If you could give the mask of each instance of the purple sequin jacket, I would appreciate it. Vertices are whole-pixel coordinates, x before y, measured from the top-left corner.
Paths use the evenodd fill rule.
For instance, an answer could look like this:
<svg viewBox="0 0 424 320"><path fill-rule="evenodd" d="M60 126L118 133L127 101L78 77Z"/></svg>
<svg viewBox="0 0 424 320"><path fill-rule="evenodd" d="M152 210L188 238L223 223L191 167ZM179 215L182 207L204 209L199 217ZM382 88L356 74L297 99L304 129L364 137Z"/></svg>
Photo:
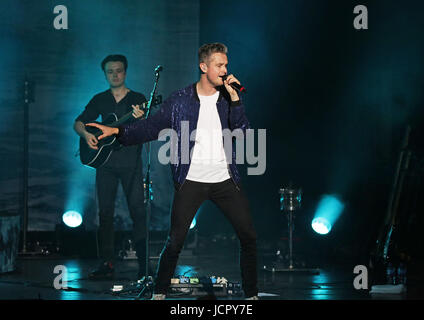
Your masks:
<svg viewBox="0 0 424 320"><path fill-rule="evenodd" d="M119 127L118 141L125 146L143 143L150 141L157 140L160 132L164 129L171 128L177 133L179 143L183 139L188 140L189 150L193 149L195 141L182 137L182 131L188 126L190 138L192 132L196 129L199 114L200 102L196 88L196 83L177 91L170 95L163 103L159 110L145 119L126 124ZM249 122L245 113L245 108L241 100L234 102L231 101L227 92L223 89L220 93L217 103L217 108L223 130L227 129L231 130L240 129L245 133L246 129L250 128ZM173 178L176 188L180 188L183 184L188 173L191 159L187 153L181 152L182 147L175 147L175 161L170 161ZM232 148L232 161L228 164L229 174L232 179L237 186L240 184L240 176L236 164L236 157L235 148Z"/></svg>

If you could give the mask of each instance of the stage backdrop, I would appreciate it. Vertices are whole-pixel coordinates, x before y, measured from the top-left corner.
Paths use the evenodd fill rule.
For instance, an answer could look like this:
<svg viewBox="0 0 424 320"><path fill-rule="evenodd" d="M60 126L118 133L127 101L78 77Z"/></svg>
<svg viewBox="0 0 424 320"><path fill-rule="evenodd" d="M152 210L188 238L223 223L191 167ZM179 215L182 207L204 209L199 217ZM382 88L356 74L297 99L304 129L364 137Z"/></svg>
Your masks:
<svg viewBox="0 0 424 320"><path fill-rule="evenodd" d="M0 191L0 211L22 213L23 133L23 82L26 77L35 84L35 101L29 105L29 230L53 230L65 210L78 210L84 214L84 220L88 228L95 228L97 224L97 206L95 194L95 170L81 165L76 154L78 150L78 137L73 130L73 121L95 94L109 88L99 64L106 55L118 53L126 55L128 59L127 84L130 89L142 92L148 99L154 83L154 70L157 65L163 66L157 93L165 98L173 91L194 82L198 78L197 60L199 17L199 6L196 0L178 1L143 1L135 0L113 1L94 0L86 1L24 1L6 0L1 2L0 19L0 44L3 75L0 80L0 109L3 116L0 131ZM169 166L161 165L157 158L157 149L160 143L154 142L152 146L152 175L154 195L151 229L168 229L169 208L173 191ZM120 186L116 206L116 229L128 229L131 224L124 195ZM63 5L67 8L68 20L68 29L55 29L54 20L61 12L54 13L55 5Z"/></svg>

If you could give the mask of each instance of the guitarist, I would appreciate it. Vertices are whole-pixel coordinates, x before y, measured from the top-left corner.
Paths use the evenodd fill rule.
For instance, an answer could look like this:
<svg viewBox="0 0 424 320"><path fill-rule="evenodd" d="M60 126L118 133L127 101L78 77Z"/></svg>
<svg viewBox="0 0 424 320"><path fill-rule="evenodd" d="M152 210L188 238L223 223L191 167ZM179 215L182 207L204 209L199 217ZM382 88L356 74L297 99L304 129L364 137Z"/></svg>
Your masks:
<svg viewBox="0 0 424 320"><path fill-rule="evenodd" d="M124 147L114 150L105 164L96 170L96 185L99 208L99 243L101 262L100 266L89 274L89 279L111 279L114 274L114 227L113 223L115 200L119 182L121 182L126 198L133 225L133 240L139 263L139 278L145 274L145 264L146 254L145 243L146 235L143 181L141 152L142 144L134 146ZM87 143L90 148L98 151L98 141L96 137L85 129L85 124L94 121L100 116L104 120L110 113L115 113L119 118L133 109L133 117L129 122L136 121L142 117L144 113L139 106L147 100L143 94L127 89L125 82L128 63L126 57L122 55L109 55L102 61L101 66L110 87L109 89L96 95L90 100L85 109L75 120L74 129Z"/></svg>

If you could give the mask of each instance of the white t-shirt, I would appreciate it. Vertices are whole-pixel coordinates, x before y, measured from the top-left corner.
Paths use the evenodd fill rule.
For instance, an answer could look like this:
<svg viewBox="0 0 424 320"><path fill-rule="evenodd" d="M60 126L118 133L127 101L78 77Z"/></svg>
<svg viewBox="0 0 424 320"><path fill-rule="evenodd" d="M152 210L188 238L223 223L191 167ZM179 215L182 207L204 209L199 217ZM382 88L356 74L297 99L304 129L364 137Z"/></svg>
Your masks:
<svg viewBox="0 0 424 320"><path fill-rule="evenodd" d="M215 183L224 181L230 178L228 171L227 163L223 145L222 128L216 104L219 96L219 91L210 96L203 96L199 95L200 103L200 107L195 138L195 144L193 149L191 163L187 177L188 180L209 183Z"/></svg>

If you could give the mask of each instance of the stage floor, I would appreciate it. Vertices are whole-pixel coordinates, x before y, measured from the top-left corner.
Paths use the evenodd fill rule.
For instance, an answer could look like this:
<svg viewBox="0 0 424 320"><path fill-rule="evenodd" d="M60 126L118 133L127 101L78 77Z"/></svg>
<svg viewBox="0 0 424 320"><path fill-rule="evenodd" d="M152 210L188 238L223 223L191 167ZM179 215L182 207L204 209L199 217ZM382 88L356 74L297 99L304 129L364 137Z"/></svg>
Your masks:
<svg viewBox="0 0 424 320"><path fill-rule="evenodd" d="M99 260L95 259L67 258L56 255L49 256L34 256L18 257L16 270L9 273L0 274L0 300L128 300L134 300L140 291L137 285L137 260L120 260L116 262L114 280L93 281L87 278L88 273L99 264ZM407 294L399 295L394 294L371 296L368 290L356 290L353 285L354 276L353 266L327 265L317 266L320 272L304 272L264 271L262 262L258 277L259 296L261 300L354 300L393 299L397 300L408 299L423 299L421 290L408 290ZM211 255L199 254L195 255L182 253L179 260L176 275L184 275L188 277L208 277L213 276L226 278L228 282L240 283L240 277L238 259L235 255L221 252ZM67 270L67 289L55 289L55 278L62 275L62 271L54 272L55 266L65 266ZM172 295L166 299L183 300L208 299L208 297L181 294L181 296ZM216 296L216 300L241 300L243 296L230 295ZM123 291L114 293L111 289L116 285L122 285ZM152 259L152 266L156 267L157 259Z"/></svg>

